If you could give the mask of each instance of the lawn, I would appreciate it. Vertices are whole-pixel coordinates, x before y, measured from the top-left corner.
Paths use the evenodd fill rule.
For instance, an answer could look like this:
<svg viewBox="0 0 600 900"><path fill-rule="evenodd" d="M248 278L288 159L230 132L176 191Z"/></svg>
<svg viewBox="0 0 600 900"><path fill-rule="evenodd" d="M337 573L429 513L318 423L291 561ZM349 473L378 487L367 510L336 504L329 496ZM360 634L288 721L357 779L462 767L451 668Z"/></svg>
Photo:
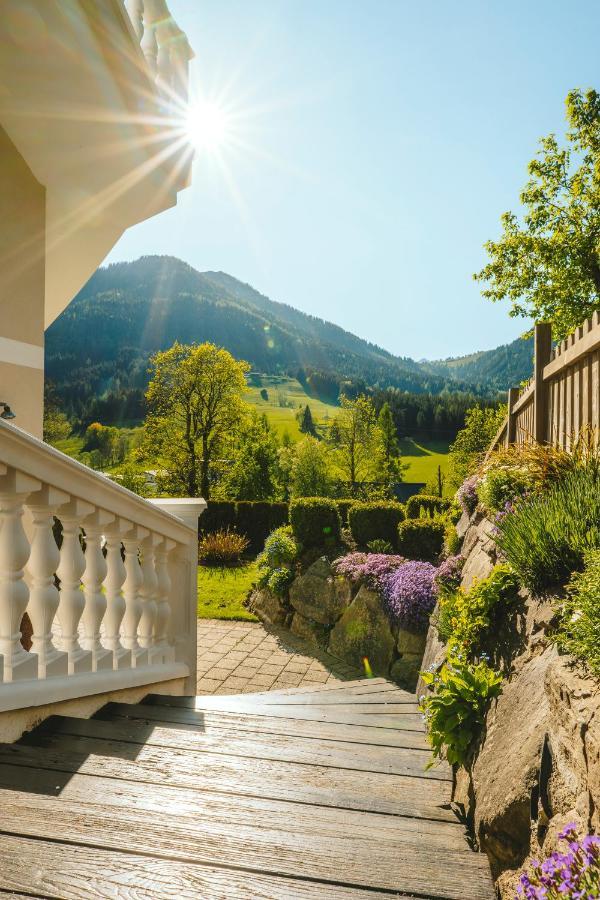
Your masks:
<svg viewBox="0 0 600 900"><path fill-rule="evenodd" d="M400 443L403 463L407 463L409 467L405 471L402 479L406 482L426 482L436 476L438 465L442 468L442 475L446 472L448 461L448 454L449 442L441 440L417 440L410 438L405 438Z"/></svg>
<svg viewBox="0 0 600 900"><path fill-rule="evenodd" d="M197 609L199 618L230 619L252 621L259 620L243 606L243 602L257 578L257 564L253 561L236 568L227 569L204 566L198 566L198 594Z"/></svg>
<svg viewBox="0 0 600 900"><path fill-rule="evenodd" d="M296 414L300 408L309 405L315 423L322 432L326 430L330 422L339 411L339 407L308 396L300 383L295 379L284 376L260 375L260 386L251 385L244 399L255 407L259 413L265 413L271 425L280 436L286 431L294 441L301 439L296 418ZM266 390L269 399L261 398L261 390Z"/></svg>

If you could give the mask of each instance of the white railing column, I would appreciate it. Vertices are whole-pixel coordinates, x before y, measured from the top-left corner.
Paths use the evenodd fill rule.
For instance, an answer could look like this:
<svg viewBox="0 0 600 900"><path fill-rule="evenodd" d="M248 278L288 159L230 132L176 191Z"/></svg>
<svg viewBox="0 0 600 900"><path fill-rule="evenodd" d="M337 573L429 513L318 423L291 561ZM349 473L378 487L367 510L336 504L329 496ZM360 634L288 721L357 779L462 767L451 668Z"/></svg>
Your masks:
<svg viewBox="0 0 600 900"><path fill-rule="evenodd" d="M85 558L80 541L80 520L94 511L94 506L74 497L69 503L60 507L57 513L63 528L63 539L60 554L60 561L57 573L60 580L60 600L57 615L61 631L60 648L68 653L68 670L70 674L92 671L92 653L82 648L79 642L78 629L80 620L85 607L85 600L81 587L81 579L85 569Z"/></svg>
<svg viewBox="0 0 600 900"><path fill-rule="evenodd" d="M123 588L125 603L125 613L122 624L122 644L131 651L131 665L135 668L148 664L148 654L146 650L140 647L137 636L139 623L143 610L140 590L143 583L142 571L138 559L138 549L141 541L149 534L148 530L139 526L135 526L122 538L125 551L125 562L126 578Z"/></svg>
<svg viewBox="0 0 600 900"><path fill-rule="evenodd" d="M20 624L28 604L29 590L24 578L24 568L28 560L30 548L22 523L24 501L28 494L41 488L42 482L9 468L5 475L0 476L0 651L3 657L3 680L7 682L38 677L38 657L33 653L25 651L20 642L21 635Z"/></svg>
<svg viewBox="0 0 600 900"><path fill-rule="evenodd" d="M32 624L32 651L38 655L38 677L44 679L52 676L68 674L68 655L54 645L52 638L52 627L60 600L54 577L60 561L60 555L53 532L54 515L58 506L69 501L68 495L46 484L42 489L30 495L27 504L32 516L33 534L27 570L30 577L30 596L27 611Z"/></svg>
<svg viewBox="0 0 600 900"><path fill-rule="evenodd" d="M144 9L144 0L125 0L125 7L131 21L138 40L141 41L144 31L143 17Z"/></svg>
<svg viewBox="0 0 600 900"><path fill-rule="evenodd" d="M175 657L174 647L170 645L168 636L171 617L170 595L171 589L171 579L169 575L168 560L169 553L175 548L176 542L165 537L158 547L155 554L157 581L157 613L154 626L155 648L160 651L165 662L173 661Z"/></svg>
<svg viewBox="0 0 600 900"><path fill-rule="evenodd" d="M92 672L107 669L113 669L113 651L103 646L100 637L100 629L107 607L107 600L102 591L102 584L107 574L107 568L102 549L102 539L105 526L115 521L115 515L97 508L94 513L83 521L86 545L85 559L86 565L82 580L84 587L85 606L82 618L83 636L81 640L82 647L92 652Z"/></svg>
<svg viewBox="0 0 600 900"><path fill-rule="evenodd" d="M161 541L160 535L150 533L142 543L142 561L141 566L143 581L140 592L142 600L142 613L138 628L138 639L140 646L148 651L148 660L150 664L161 661L161 653L154 650L155 639L154 634L155 623L157 615L157 603L156 598L158 586L158 582L155 565L155 548Z"/></svg>
<svg viewBox="0 0 600 900"><path fill-rule="evenodd" d="M106 647L112 650L114 670L131 668L131 651L123 646L120 639L121 624L125 613L125 601L122 588L126 578L126 571L122 556L122 532L129 531L132 527L132 523L126 520L120 519L106 529L107 551L106 561L107 567L107 575L104 583L106 594L107 608L104 620L104 640Z"/></svg>

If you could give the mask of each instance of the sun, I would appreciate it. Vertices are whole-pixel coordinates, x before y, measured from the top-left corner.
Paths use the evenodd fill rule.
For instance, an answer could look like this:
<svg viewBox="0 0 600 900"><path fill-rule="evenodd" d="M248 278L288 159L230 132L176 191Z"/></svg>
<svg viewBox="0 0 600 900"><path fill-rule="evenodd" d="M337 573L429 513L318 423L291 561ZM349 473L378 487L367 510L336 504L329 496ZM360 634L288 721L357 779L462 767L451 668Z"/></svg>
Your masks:
<svg viewBox="0 0 600 900"><path fill-rule="evenodd" d="M186 120L186 129L187 137L192 146L199 152L216 152L226 144L230 135L230 124L229 117L226 111L216 103L202 100L194 102L188 110Z"/></svg>

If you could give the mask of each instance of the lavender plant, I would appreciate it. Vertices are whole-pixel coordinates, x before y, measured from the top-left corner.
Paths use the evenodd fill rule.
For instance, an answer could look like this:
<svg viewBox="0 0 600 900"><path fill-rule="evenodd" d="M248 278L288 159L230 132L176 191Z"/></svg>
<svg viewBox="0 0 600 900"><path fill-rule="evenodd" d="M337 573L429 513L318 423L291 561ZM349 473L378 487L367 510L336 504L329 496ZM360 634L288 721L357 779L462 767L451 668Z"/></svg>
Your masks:
<svg viewBox="0 0 600 900"><path fill-rule="evenodd" d="M394 621L407 630L422 632L426 629L436 601L437 589L435 582L436 568L428 562L412 560L406 562L394 572L386 577L383 582L383 594L389 614Z"/></svg>
<svg viewBox="0 0 600 900"><path fill-rule="evenodd" d="M561 900L568 898L575 900L594 900L600 896L600 836L588 835L582 838L578 837L576 823L569 823L559 835L560 840L567 844L568 849L564 852L556 850L542 862L532 859L529 869L521 875L516 897L528 900Z"/></svg>
<svg viewBox="0 0 600 900"><path fill-rule="evenodd" d="M456 497L463 510L469 514L473 513L478 503L478 494L477 490L479 479L475 474L466 479L458 489Z"/></svg>
<svg viewBox="0 0 600 900"><path fill-rule="evenodd" d="M461 581L461 575L465 560L459 555L449 557L441 563L434 578L439 591L454 591L459 588Z"/></svg>
<svg viewBox="0 0 600 900"><path fill-rule="evenodd" d="M334 562L333 567L336 574L345 576L356 583L361 582L376 590L382 590L385 578L394 572L406 562L402 556L384 553L370 553L354 552L340 558Z"/></svg>

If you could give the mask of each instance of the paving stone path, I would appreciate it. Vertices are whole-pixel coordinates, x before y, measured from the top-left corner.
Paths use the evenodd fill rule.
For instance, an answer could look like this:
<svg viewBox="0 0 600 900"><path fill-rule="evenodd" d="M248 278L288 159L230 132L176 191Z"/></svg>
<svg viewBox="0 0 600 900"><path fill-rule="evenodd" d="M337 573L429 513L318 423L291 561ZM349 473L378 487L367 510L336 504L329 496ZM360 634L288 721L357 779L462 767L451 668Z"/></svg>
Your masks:
<svg viewBox="0 0 600 900"><path fill-rule="evenodd" d="M364 677L364 673L325 653L311 647L305 642L286 632L270 627L265 627L262 623L201 619L198 622L198 674L197 691L198 695L249 693L312 685L341 683L348 680Z"/></svg>

